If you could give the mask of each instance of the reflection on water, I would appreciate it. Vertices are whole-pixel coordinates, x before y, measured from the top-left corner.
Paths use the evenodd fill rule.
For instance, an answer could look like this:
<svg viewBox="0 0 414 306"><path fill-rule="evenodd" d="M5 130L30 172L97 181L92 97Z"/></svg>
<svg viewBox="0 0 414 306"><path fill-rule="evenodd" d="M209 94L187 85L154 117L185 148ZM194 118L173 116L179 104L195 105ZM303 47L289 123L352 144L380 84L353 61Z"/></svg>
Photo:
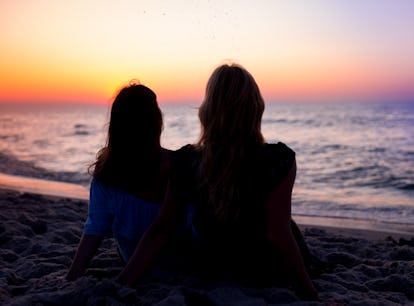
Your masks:
<svg viewBox="0 0 414 306"><path fill-rule="evenodd" d="M267 104L263 120L262 130L267 142L283 141L296 151L298 167L297 180L295 187L293 212L300 215L343 216L350 218L373 218L379 220L396 220L404 223L414 223L414 104ZM88 165L94 160L96 152L105 143L106 123L108 119L108 108L99 106L55 107L40 108L32 106L27 108L7 107L0 105L0 152L57 173L65 180L84 183L89 181L86 171ZM200 128L197 116L198 109L195 105L161 105L164 116L163 146L172 149L176 149L188 143L194 143L199 136ZM3 164L1 171L9 171ZM33 173L24 166L25 173ZM71 171L81 176L68 175Z"/></svg>
<svg viewBox="0 0 414 306"><path fill-rule="evenodd" d="M49 106L37 107L33 105L22 107L0 105L2 112L0 116L0 148L1 152L10 154L23 161L34 161L37 166L56 171L68 171L84 173L87 166L93 159L98 149L105 143L105 123L107 119L107 108L100 106L79 106L75 107L63 106Z"/></svg>

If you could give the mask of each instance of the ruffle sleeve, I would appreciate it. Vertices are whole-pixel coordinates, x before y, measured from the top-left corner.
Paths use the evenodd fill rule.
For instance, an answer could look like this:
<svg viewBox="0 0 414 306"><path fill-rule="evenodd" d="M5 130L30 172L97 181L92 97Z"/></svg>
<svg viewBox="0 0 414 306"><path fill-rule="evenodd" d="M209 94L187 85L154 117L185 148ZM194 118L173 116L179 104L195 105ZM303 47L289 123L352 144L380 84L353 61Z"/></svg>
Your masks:
<svg viewBox="0 0 414 306"><path fill-rule="evenodd" d="M279 142L275 144L267 144L264 151L264 158L266 169L266 174L269 188L274 188L278 184L286 177L293 165L295 161L295 152L282 142Z"/></svg>

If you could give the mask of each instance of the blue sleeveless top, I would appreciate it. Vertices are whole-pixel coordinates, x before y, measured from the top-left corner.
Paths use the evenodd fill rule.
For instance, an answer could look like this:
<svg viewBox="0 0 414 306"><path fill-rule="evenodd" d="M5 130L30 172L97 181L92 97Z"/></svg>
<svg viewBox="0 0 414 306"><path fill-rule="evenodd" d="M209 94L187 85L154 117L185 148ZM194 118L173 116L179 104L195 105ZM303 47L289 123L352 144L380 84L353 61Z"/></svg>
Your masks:
<svg viewBox="0 0 414 306"><path fill-rule="evenodd" d="M101 183L98 179L94 178L90 187L90 195L88 211L88 217L84 226L84 235L105 236L113 236L118 244L119 250L126 263L134 251L137 244L146 230L150 225L158 214L161 206L160 203L155 203L147 202L129 193L118 188L109 187Z"/></svg>

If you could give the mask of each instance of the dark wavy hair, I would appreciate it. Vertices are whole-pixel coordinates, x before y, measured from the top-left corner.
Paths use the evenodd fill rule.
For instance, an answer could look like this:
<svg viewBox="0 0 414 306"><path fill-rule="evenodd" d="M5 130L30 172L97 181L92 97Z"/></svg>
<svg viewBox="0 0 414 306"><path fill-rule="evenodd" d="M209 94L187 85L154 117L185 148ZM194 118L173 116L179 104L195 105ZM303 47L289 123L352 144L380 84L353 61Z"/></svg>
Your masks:
<svg viewBox="0 0 414 306"><path fill-rule="evenodd" d="M265 143L261 131L261 121L264 110L264 102L259 89L252 75L241 66L234 64L229 65L225 64L216 68L209 79L206 88L205 98L199 110L199 117L201 125L201 136L197 146L201 153L200 179L207 187L209 194L209 204L213 206L216 218L221 222L226 222L232 219L237 219L245 202L249 200L254 192L255 166L254 162L257 148Z"/></svg>
<svg viewBox="0 0 414 306"><path fill-rule="evenodd" d="M147 87L139 84L130 84L120 90L116 96L112 105L106 144L97 154L96 161L90 166L89 171L93 176L99 179L104 183L110 186L121 188L132 193L140 192L155 180L159 173L161 154L160 138L163 126L162 113L158 106L155 93Z"/></svg>

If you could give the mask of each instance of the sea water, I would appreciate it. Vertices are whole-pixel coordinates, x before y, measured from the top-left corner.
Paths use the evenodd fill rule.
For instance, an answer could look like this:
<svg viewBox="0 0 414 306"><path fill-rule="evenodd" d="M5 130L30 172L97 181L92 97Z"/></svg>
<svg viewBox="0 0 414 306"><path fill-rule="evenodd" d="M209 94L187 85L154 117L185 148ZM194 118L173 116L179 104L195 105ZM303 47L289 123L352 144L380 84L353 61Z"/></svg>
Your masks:
<svg viewBox="0 0 414 306"><path fill-rule="evenodd" d="M296 152L298 171L293 195L292 210L294 215L342 218L357 220L414 225L414 103L267 103L263 119L262 130L267 142L284 142ZM90 179L87 173L88 165L93 162L97 152L105 143L109 110L108 106L84 105L14 105L0 104L0 172L70 182L87 186ZM170 149L177 149L186 144L196 142L200 132L197 115L198 104L161 104L164 117L164 129L162 137L162 145Z"/></svg>

